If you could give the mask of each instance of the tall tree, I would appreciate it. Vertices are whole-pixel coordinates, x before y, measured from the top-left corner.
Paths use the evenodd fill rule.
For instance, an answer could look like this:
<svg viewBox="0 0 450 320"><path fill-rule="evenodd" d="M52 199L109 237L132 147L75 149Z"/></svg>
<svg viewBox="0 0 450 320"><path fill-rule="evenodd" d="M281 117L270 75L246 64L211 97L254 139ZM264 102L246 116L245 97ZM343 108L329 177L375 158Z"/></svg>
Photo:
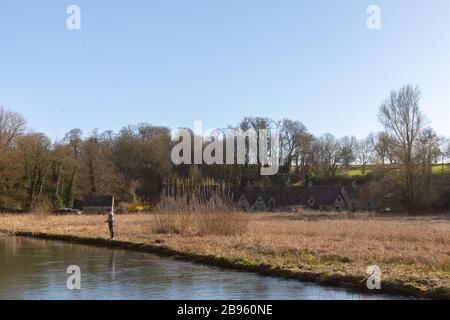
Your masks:
<svg viewBox="0 0 450 320"><path fill-rule="evenodd" d="M426 120L420 109L419 105L421 92L418 87L414 87L410 85L406 85L397 91L393 91L390 96L381 106L379 112L379 119L386 131L394 137L398 151L398 155L402 166L404 182L404 189L403 196L405 205L408 212L412 212L416 210L417 203L416 202L417 197L416 178L415 173L416 169L416 165L414 161L414 148L417 146L420 135Z"/></svg>
<svg viewBox="0 0 450 320"><path fill-rule="evenodd" d="M24 133L25 127L25 120L22 116L17 113L7 110L3 107L0 107L0 147L10 145L14 139Z"/></svg>
<svg viewBox="0 0 450 320"><path fill-rule="evenodd" d="M22 161L23 173L23 177L28 195L28 205L31 205L35 201L40 200L44 194L44 185L49 173L51 161L50 155L51 149L51 143L48 137L41 133L29 133L29 134L22 136L17 139L17 149Z"/></svg>
<svg viewBox="0 0 450 320"><path fill-rule="evenodd" d="M331 134L327 133L319 138L317 141L319 156L318 154L319 165L322 169L325 175L335 176L340 163L342 162L342 157L340 141Z"/></svg>
<svg viewBox="0 0 450 320"><path fill-rule="evenodd" d="M356 153L356 160L361 167L361 170L363 175L366 173L367 165L373 160L374 156L374 149L369 137L368 137L357 142L355 155Z"/></svg>
<svg viewBox="0 0 450 320"><path fill-rule="evenodd" d="M286 173L290 173L296 153L301 147L302 139L307 133L306 127L302 123L298 121L294 121L289 119L283 119L280 130L280 141L281 139L280 145L281 153L280 151L281 162L286 169Z"/></svg>
<svg viewBox="0 0 450 320"><path fill-rule="evenodd" d="M358 147L358 140L353 136L346 136L340 139L341 156L343 166L348 167L356 160L356 154Z"/></svg>
<svg viewBox="0 0 450 320"><path fill-rule="evenodd" d="M381 165L384 166L388 160L392 163L395 157L395 149L396 149L395 145L396 141L386 132L383 131L376 134L372 133L369 137L369 141Z"/></svg>

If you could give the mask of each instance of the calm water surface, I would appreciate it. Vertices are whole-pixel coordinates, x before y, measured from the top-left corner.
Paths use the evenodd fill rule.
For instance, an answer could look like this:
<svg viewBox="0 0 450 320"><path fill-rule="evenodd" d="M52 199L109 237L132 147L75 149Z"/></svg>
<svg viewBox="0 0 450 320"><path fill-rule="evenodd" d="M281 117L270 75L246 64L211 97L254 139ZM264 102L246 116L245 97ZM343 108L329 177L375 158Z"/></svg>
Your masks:
<svg viewBox="0 0 450 320"><path fill-rule="evenodd" d="M384 295L362 295L342 289L329 288L299 281L260 276L252 273L234 271L156 256L152 254L51 241L14 237L0 237L0 299L391 299L397 297ZM71 291L66 288L66 281L69 276L66 271L69 265L78 265L81 270L81 291Z"/></svg>

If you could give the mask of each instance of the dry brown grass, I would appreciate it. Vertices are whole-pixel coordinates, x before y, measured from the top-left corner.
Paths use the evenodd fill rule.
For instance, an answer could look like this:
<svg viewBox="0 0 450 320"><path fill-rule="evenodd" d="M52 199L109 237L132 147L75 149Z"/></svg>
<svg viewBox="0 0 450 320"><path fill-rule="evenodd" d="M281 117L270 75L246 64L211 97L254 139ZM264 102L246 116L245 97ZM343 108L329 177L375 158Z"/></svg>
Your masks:
<svg viewBox="0 0 450 320"><path fill-rule="evenodd" d="M185 196L179 197L164 197L154 210L155 222L155 226L152 232L166 234L199 235L204 236L208 235L229 236L235 236L242 235L247 231L248 225L248 216L241 213L233 211L231 205L222 197L218 195L212 195L208 200L202 200L196 197L189 199Z"/></svg>
<svg viewBox="0 0 450 320"><path fill-rule="evenodd" d="M214 227L208 227L209 232L201 232L199 227L191 232L173 232L162 235L157 232L161 223L157 214L146 214L117 216L118 224L118 235L120 240L141 243L153 243L162 237L169 248L190 253L244 259L250 263L267 264L287 270L317 272L323 274L341 274L364 277L366 267L375 264L381 266L383 279L398 280L426 290L435 287L450 287L450 221L448 216L410 217L383 217L374 215L310 212L300 213L266 213L240 214L235 216L246 217L246 230L231 236L209 231L215 228L226 228L226 220L231 217L221 216L210 222ZM15 231L29 231L88 237L108 237L108 231L103 216L51 216L44 220L35 219L32 215L0 215L0 229ZM198 220L195 215L188 215L189 219Z"/></svg>
<svg viewBox="0 0 450 320"><path fill-rule="evenodd" d="M46 220L53 210L53 206L50 200L46 198L42 198L44 199L38 199L33 202L31 206L31 211L35 218L41 220Z"/></svg>

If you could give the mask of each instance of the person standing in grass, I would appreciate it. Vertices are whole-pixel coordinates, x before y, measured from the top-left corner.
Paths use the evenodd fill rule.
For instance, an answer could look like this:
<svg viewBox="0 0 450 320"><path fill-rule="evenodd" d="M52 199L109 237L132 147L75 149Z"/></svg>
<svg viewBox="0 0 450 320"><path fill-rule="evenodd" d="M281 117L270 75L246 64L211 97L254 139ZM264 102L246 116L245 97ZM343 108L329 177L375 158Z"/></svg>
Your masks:
<svg viewBox="0 0 450 320"><path fill-rule="evenodd" d="M110 234L110 238L113 239L114 239L115 235L115 227L116 221L115 219L113 210L112 210L108 213L108 217L106 221L104 221L108 223L108 225Z"/></svg>

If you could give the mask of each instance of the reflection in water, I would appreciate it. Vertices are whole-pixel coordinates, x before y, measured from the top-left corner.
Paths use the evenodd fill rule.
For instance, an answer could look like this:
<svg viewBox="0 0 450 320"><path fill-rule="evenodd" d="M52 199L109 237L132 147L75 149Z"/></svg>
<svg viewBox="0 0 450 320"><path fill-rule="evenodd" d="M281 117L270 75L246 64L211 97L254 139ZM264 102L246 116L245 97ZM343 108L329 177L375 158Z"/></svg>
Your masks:
<svg viewBox="0 0 450 320"><path fill-rule="evenodd" d="M0 238L0 299L350 299L393 298L388 296L365 296L340 289L328 288L292 280L287 280L228 270L160 257L151 254L51 241L12 237L10 238ZM78 265L81 269L81 290L71 291L66 288L67 275L66 270L69 265Z"/></svg>
<svg viewBox="0 0 450 320"><path fill-rule="evenodd" d="M111 280L114 281L115 279L115 258L116 250L110 250L109 258L109 263L111 271Z"/></svg>

